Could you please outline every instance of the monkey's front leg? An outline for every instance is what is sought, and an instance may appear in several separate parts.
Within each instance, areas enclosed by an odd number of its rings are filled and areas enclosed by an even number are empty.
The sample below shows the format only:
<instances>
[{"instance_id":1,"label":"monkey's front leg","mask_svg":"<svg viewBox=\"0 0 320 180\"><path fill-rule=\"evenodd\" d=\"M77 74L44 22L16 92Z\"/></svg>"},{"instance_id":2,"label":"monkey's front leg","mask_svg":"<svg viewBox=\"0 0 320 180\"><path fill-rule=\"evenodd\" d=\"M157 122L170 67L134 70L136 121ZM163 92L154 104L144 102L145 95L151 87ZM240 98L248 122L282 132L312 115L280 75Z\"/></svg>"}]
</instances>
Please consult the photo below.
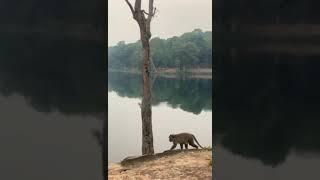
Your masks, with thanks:
<instances>
[{"instance_id":1,"label":"monkey's front leg","mask_svg":"<svg viewBox=\"0 0 320 180\"><path fill-rule=\"evenodd\" d=\"M174 143L170 150L173 150L177 145L178 144Z\"/></svg>"}]
</instances>

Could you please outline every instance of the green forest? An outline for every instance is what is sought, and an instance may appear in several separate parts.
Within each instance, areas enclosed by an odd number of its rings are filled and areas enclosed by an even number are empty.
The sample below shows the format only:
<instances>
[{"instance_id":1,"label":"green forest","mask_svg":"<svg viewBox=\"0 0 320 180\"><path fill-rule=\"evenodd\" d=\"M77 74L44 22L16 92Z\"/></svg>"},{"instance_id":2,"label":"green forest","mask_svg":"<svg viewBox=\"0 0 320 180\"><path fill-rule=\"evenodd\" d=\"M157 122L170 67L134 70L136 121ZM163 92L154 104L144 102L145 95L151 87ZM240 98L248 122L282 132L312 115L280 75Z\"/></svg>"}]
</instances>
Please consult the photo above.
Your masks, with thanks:
<instances>
[{"instance_id":1,"label":"green forest","mask_svg":"<svg viewBox=\"0 0 320 180\"><path fill-rule=\"evenodd\" d=\"M210 31L203 32L201 29L196 29L191 32L187 32L178 37L176 36L166 39L161 39L157 37L150 40L151 52L151 58L156 68L177 68L181 69L196 68L212 68L212 32ZM137 69L140 67L142 59L141 54L141 45L140 41L133 43L129 43L127 44L123 41L119 41L116 46L108 47L108 68L111 69L123 70L130 69Z\"/></svg>"}]
</instances>

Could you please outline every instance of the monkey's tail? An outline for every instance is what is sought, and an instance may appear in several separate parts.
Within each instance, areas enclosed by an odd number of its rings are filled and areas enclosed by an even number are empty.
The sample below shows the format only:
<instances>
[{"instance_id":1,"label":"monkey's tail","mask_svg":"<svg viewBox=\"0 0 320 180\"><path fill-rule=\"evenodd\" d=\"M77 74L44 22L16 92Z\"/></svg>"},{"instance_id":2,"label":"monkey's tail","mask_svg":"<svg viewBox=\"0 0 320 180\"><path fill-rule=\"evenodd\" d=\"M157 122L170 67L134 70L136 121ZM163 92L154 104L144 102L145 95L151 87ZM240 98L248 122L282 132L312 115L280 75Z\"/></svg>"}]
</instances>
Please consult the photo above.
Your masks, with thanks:
<instances>
[{"instance_id":1,"label":"monkey's tail","mask_svg":"<svg viewBox=\"0 0 320 180\"><path fill-rule=\"evenodd\" d=\"M197 144L203 149L203 148L199 143L195 137L196 136L192 135Z\"/></svg>"}]
</instances>

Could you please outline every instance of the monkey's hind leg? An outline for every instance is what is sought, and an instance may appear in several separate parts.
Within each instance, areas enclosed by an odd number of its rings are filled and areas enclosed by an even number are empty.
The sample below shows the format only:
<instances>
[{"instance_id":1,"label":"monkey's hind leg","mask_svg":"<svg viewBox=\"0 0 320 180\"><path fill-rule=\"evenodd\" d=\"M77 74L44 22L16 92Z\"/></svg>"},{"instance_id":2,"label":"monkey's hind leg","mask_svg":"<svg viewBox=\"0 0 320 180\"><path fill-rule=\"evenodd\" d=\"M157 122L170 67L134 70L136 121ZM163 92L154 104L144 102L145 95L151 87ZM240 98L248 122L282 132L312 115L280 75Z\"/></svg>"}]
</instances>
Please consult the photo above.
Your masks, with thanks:
<instances>
[{"instance_id":1,"label":"monkey's hind leg","mask_svg":"<svg viewBox=\"0 0 320 180\"><path fill-rule=\"evenodd\" d=\"M183 145L184 144L180 143L180 148L183 149Z\"/></svg>"},{"instance_id":2,"label":"monkey's hind leg","mask_svg":"<svg viewBox=\"0 0 320 180\"><path fill-rule=\"evenodd\" d=\"M188 149L188 143L185 144L185 149Z\"/></svg>"},{"instance_id":3,"label":"monkey's hind leg","mask_svg":"<svg viewBox=\"0 0 320 180\"><path fill-rule=\"evenodd\" d=\"M193 141L190 141L189 144L190 145L193 147L196 147L194 148L198 149L198 146L196 144L195 145Z\"/></svg>"}]
</instances>

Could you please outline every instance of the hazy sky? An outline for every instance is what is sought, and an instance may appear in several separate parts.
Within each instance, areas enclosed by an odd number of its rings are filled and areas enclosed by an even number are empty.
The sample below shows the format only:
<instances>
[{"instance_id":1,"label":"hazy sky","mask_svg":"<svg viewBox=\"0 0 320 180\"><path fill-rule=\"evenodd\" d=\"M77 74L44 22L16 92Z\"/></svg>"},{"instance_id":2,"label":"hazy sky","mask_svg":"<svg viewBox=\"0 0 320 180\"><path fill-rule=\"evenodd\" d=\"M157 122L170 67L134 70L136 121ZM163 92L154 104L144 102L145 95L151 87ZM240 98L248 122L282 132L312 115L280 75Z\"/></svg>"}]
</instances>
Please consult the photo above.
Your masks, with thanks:
<instances>
[{"instance_id":1,"label":"hazy sky","mask_svg":"<svg viewBox=\"0 0 320 180\"><path fill-rule=\"evenodd\" d=\"M155 18L152 21L151 27L152 37L168 38L174 36L178 36L186 32L190 32L196 28L200 28L205 31L212 30L212 0L155 0L155 6L158 11ZM129 42L136 42L139 38L139 28L136 21L133 20L131 12L125 0L108 0L108 46L113 45L122 40ZM148 0L142 0L146 10ZM135 0L130 0L133 5Z\"/></svg>"}]
</instances>

